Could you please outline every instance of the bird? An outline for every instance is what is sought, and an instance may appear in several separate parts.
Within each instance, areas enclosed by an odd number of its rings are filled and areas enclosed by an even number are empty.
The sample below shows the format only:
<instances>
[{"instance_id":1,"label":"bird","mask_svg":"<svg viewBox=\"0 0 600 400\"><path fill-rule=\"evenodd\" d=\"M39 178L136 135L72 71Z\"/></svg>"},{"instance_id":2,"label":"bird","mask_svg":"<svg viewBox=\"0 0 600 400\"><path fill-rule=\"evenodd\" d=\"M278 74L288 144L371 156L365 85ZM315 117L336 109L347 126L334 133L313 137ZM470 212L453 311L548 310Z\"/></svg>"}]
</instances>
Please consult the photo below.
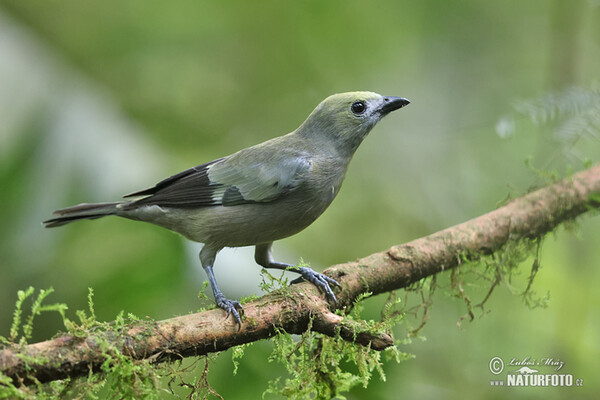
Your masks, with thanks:
<instances>
[{"instance_id":1,"label":"bird","mask_svg":"<svg viewBox=\"0 0 600 400\"><path fill-rule=\"evenodd\" d=\"M272 254L272 242L291 236L305 229L325 211L339 192L349 164L359 145L377 123L391 112L411 103L404 97L386 96L364 90L331 95L321 102L298 128L290 133L238 151L230 155L184 170L157 183L152 187L125 195L123 201L96 203L84 203L54 211L55 217L42 222L44 227L50 228L85 219L91 220L111 215L154 224L178 233L190 240L204 244L199 254L200 261L211 285L216 305L226 312L226 318L232 315L240 330L243 310L240 302L228 299L219 289L212 269L218 252L226 247L255 246L255 262L263 267L294 271L300 274L299 280L309 281L323 291L327 299L335 304L337 299L331 287L342 288L335 279L304 266L296 266L275 261Z\"/></svg>"}]
</instances>

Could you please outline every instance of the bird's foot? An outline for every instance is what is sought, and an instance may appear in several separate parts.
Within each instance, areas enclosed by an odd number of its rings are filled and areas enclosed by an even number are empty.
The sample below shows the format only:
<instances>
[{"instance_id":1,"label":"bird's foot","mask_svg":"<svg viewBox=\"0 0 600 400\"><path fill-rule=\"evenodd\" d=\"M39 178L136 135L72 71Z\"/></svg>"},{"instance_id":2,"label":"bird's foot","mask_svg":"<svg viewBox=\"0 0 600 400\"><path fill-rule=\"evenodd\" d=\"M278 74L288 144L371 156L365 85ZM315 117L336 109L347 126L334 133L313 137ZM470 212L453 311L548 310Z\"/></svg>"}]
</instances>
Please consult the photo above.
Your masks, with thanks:
<instances>
[{"instance_id":1,"label":"bird's foot","mask_svg":"<svg viewBox=\"0 0 600 400\"><path fill-rule=\"evenodd\" d=\"M323 274L316 272L310 268L306 267L297 267L299 268L294 268L294 272L298 272L302 276L298 278L291 281L291 284L299 283L304 280L308 281L312 283L324 292L329 299L333 301L334 304L337 304L337 299L330 286L330 285L334 285L341 289L341 285L335 280Z\"/></svg>"},{"instance_id":2,"label":"bird's foot","mask_svg":"<svg viewBox=\"0 0 600 400\"><path fill-rule=\"evenodd\" d=\"M226 319L231 315L235 321L238 325L238 330L242 329L241 328L241 317L244 313L243 309L240 302L227 299L225 296L220 293L215 296L215 301L217 306L227 312Z\"/></svg>"}]
</instances>

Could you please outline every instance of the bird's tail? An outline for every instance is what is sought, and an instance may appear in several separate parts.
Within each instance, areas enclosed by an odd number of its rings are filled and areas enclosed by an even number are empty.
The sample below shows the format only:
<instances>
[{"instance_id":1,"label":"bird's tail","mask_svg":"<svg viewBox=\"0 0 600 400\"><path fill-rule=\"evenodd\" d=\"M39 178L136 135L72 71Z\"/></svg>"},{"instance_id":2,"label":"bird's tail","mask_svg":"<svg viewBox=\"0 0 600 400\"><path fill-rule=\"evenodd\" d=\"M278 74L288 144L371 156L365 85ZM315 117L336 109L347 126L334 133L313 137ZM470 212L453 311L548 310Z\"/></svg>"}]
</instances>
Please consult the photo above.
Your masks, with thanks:
<instances>
[{"instance_id":1,"label":"bird's tail","mask_svg":"<svg viewBox=\"0 0 600 400\"><path fill-rule=\"evenodd\" d=\"M54 211L53 214L58 216L43 222L44 227L48 228L61 226L77 220L86 219L97 219L109 215L113 215L117 213L117 208L118 202L111 203L83 203L70 207Z\"/></svg>"}]
</instances>

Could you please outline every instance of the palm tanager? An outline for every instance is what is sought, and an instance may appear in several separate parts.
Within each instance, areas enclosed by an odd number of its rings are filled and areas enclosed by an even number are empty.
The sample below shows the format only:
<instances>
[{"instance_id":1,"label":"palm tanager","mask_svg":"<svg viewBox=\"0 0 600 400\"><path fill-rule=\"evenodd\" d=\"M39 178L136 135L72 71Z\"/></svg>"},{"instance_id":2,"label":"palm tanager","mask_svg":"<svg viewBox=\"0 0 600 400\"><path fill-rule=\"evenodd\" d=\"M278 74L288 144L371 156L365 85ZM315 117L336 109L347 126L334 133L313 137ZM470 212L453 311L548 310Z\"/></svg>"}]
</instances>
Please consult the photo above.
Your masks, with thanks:
<instances>
[{"instance_id":1,"label":"palm tanager","mask_svg":"<svg viewBox=\"0 0 600 400\"><path fill-rule=\"evenodd\" d=\"M233 154L183 171L159 182L153 187L123 196L137 199L105 203L85 203L55 211L56 217L43 222L45 227L57 227L81 219L95 219L110 215L152 223L179 233L192 241L204 243L199 256L212 288L216 304L234 318L236 323L241 326L242 305L238 302L227 299L218 288L213 271L216 254L225 247L255 246L255 261L263 267L295 271L322 290L331 301L337 301L330 285L340 286L335 280L306 267L298 267L274 261L271 251L273 242L300 232L318 218L338 194L350 161L357 148L378 121L391 112L409 104L409 100L399 97L384 96L371 92L348 92L330 96L320 103L302 124L291 133L239 151Z\"/></svg>"}]
</instances>

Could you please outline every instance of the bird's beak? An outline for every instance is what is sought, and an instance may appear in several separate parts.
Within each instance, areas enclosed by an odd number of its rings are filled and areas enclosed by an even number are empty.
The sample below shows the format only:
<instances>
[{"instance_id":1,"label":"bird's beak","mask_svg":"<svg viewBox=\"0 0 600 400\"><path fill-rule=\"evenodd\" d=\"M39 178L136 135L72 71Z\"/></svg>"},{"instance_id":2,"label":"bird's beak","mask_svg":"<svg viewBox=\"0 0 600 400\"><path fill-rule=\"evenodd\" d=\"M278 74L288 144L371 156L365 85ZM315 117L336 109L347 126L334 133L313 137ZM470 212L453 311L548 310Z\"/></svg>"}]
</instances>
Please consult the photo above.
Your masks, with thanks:
<instances>
[{"instance_id":1,"label":"bird's beak","mask_svg":"<svg viewBox=\"0 0 600 400\"><path fill-rule=\"evenodd\" d=\"M382 115L386 115L391 112L395 110L399 109L411 103L408 99L400 97L389 96L385 96L383 105L381 106L380 111Z\"/></svg>"}]
</instances>

